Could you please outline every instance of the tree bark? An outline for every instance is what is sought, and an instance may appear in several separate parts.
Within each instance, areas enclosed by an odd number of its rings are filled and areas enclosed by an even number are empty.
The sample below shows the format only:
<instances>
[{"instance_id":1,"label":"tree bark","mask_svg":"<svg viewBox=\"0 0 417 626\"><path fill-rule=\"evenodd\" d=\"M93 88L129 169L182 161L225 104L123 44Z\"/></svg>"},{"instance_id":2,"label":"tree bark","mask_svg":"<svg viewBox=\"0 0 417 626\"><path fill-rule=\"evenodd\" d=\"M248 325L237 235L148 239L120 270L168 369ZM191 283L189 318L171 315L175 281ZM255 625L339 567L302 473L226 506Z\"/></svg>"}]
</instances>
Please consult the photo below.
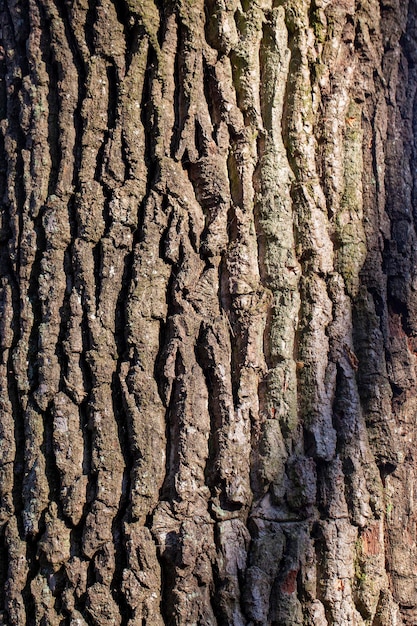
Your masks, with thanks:
<instances>
[{"instance_id":1,"label":"tree bark","mask_svg":"<svg viewBox=\"0 0 417 626\"><path fill-rule=\"evenodd\" d=\"M57 625L409 626L417 624L416 464L417 248L416 171L417 3L412 0L15 0L1 0L0 323L0 623L8 626Z\"/></svg>"}]
</instances>

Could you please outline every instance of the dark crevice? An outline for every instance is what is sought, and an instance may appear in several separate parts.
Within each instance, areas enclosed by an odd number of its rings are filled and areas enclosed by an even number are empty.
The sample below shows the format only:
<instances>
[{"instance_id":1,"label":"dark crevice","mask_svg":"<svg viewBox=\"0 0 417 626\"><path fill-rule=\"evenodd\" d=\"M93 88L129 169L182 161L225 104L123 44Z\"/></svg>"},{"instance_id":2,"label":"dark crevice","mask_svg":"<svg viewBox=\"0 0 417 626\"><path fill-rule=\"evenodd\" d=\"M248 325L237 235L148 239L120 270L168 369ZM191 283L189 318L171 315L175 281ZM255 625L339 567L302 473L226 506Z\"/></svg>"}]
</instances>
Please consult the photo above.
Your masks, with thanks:
<instances>
[{"instance_id":1,"label":"dark crevice","mask_svg":"<svg viewBox=\"0 0 417 626\"><path fill-rule=\"evenodd\" d=\"M154 372L154 376L158 389L159 397L166 408L169 404L169 398L166 393L167 383L164 373L164 360L166 357L166 352L169 340L169 332L170 324L166 321L161 321L159 331L159 345L160 347L155 361Z\"/></svg>"},{"instance_id":2,"label":"dark crevice","mask_svg":"<svg viewBox=\"0 0 417 626\"><path fill-rule=\"evenodd\" d=\"M94 247L92 252L94 261L94 274L95 296L95 306L97 312L100 305L100 298L102 282L102 244L100 240Z\"/></svg>"},{"instance_id":3,"label":"dark crevice","mask_svg":"<svg viewBox=\"0 0 417 626\"><path fill-rule=\"evenodd\" d=\"M273 118L272 114L274 103L275 90L271 93L270 88L271 84L275 88L277 68L275 66L273 54L276 47L274 26L270 21L263 23L262 32L262 37L259 50L260 84L260 104L262 120L262 125L267 131L271 131L273 127Z\"/></svg>"},{"instance_id":4,"label":"dark crevice","mask_svg":"<svg viewBox=\"0 0 417 626\"><path fill-rule=\"evenodd\" d=\"M91 462L92 440L92 435L91 431L88 426L88 400L84 400L79 406L79 413L80 429L82 433L83 439L83 461L82 466L83 474L90 476L91 474Z\"/></svg>"},{"instance_id":5,"label":"dark crevice","mask_svg":"<svg viewBox=\"0 0 417 626\"><path fill-rule=\"evenodd\" d=\"M206 155L207 149L207 143L208 139L205 135L201 124L198 119L195 119L194 130L194 138L195 146L197 150L199 159Z\"/></svg>"},{"instance_id":6,"label":"dark crevice","mask_svg":"<svg viewBox=\"0 0 417 626\"><path fill-rule=\"evenodd\" d=\"M236 96L237 105L242 113L246 125L251 125L251 120L247 118L249 113L247 104L245 101L245 93L244 95L242 76L248 68L248 61L244 52L237 50L232 50L229 55L231 63L232 73L232 78ZM241 32L242 26L242 15L239 11L239 17L236 21L235 19L238 32Z\"/></svg>"},{"instance_id":7,"label":"dark crevice","mask_svg":"<svg viewBox=\"0 0 417 626\"><path fill-rule=\"evenodd\" d=\"M174 278L178 272L178 263L170 257L168 252L169 246L169 234L173 226L175 220L177 219L177 227L178 223L177 215L175 210L171 210L168 216L167 225L162 234L159 241L159 257L168 265L172 266L173 270L171 273L170 278L169 286L171 286L173 282ZM171 208L167 196L164 196L165 203L167 208ZM172 291L169 287L168 292Z\"/></svg>"},{"instance_id":8,"label":"dark crevice","mask_svg":"<svg viewBox=\"0 0 417 626\"><path fill-rule=\"evenodd\" d=\"M22 590L22 598L24 603L26 614L26 626L39 626L36 622L36 607L34 598L31 591L31 584L38 574L40 570L40 562L38 558L38 542L45 529L45 512L44 510L39 523L39 533L34 537L27 537L25 542L26 548L26 560L28 567L28 574L24 588Z\"/></svg>"},{"instance_id":9,"label":"dark crevice","mask_svg":"<svg viewBox=\"0 0 417 626\"><path fill-rule=\"evenodd\" d=\"M107 236L112 223L111 213L109 208L113 193L112 186L114 176L111 170L111 145L113 132L118 122L118 93L119 83L115 66L109 64L106 69L108 94L107 107L107 124L101 145L97 154L94 178L102 187L103 194L105 199L102 208L105 227L104 236ZM101 286L101 271L96 276L96 289L100 294ZM99 300L96 298L97 306Z\"/></svg>"},{"instance_id":10,"label":"dark crevice","mask_svg":"<svg viewBox=\"0 0 417 626\"><path fill-rule=\"evenodd\" d=\"M20 58L18 64L25 70L25 75L29 74L28 69L27 58L25 54L26 50L25 46L30 30L30 13L25 5L23 12L20 9L20 4L13 2L3 2L2 7L3 12L6 13L9 19L9 24L12 30L12 34Z\"/></svg>"},{"instance_id":11,"label":"dark crevice","mask_svg":"<svg viewBox=\"0 0 417 626\"><path fill-rule=\"evenodd\" d=\"M13 207L13 191L10 195L6 192L4 200L9 212L8 224L12 225L14 216L18 215L18 230L11 228L12 232L9 241L9 254L16 278L20 273L20 261L19 254L23 224L23 218L25 198L25 190L23 185L24 177L24 166L22 150L26 147L26 139L25 134L19 123L21 118L21 110L19 98L19 93L22 88L22 82L19 76L14 76L14 67L20 67L23 75L30 75L26 51L26 40L19 39L17 31L21 28L22 32L28 30L27 14L16 16L15 11L9 9L7 2L3 13L2 40L5 50L15 50L15 55L11 58L6 54L4 58L6 67L5 78L5 86L7 97L5 115L8 121L8 136L16 142L16 153L8 150L5 161L7 165L9 175L6 184L13 187L16 203ZM13 22L13 17L18 19L18 24L15 29ZM20 286L17 281L16 288L20 291Z\"/></svg>"},{"instance_id":12,"label":"dark crevice","mask_svg":"<svg viewBox=\"0 0 417 626\"><path fill-rule=\"evenodd\" d=\"M175 599L173 594L176 584L176 575L175 566L176 554L178 549L179 537L176 532L171 531L167 533L165 541L166 548L164 553L159 555L159 560L161 567L161 598L160 611L166 626L175 626L176 622L174 619L175 611Z\"/></svg>"},{"instance_id":13,"label":"dark crevice","mask_svg":"<svg viewBox=\"0 0 417 626\"><path fill-rule=\"evenodd\" d=\"M69 361L68 356L64 347L64 343L67 337L69 324L71 316L70 298L72 290L72 282L73 278L72 274L71 251L71 246L68 246L64 254L64 270L67 282L66 288L62 305L59 310L60 320L60 325L57 344L55 353L57 357L60 368L60 375L59 390L62 391L62 390L66 391L67 385L65 380L69 369Z\"/></svg>"},{"instance_id":14,"label":"dark crevice","mask_svg":"<svg viewBox=\"0 0 417 626\"><path fill-rule=\"evenodd\" d=\"M325 569L325 565L327 561L327 552L326 539L323 530L323 525L319 522L315 522L313 528L312 535L314 539L314 544L317 567L317 580L322 581L328 579L328 574ZM317 585L317 598L323 605L326 619L328 624L332 624L333 620L331 608L325 594L323 585Z\"/></svg>"},{"instance_id":15,"label":"dark crevice","mask_svg":"<svg viewBox=\"0 0 417 626\"><path fill-rule=\"evenodd\" d=\"M228 319L230 324L231 334L231 375L232 393L234 406L236 409L239 405L240 373L243 365L242 356L244 353L247 340L247 331L242 326L232 306Z\"/></svg>"},{"instance_id":16,"label":"dark crevice","mask_svg":"<svg viewBox=\"0 0 417 626\"><path fill-rule=\"evenodd\" d=\"M155 80L157 71L157 57L151 45L148 50L147 67L144 79L142 96L141 101L141 121L144 129L146 129L145 136L145 144L144 159L148 170L147 183L147 192L142 204L144 208L150 189L156 185L159 174L159 167L155 153L155 129L158 122L153 103L152 91L153 81Z\"/></svg>"},{"instance_id":17,"label":"dark crevice","mask_svg":"<svg viewBox=\"0 0 417 626\"><path fill-rule=\"evenodd\" d=\"M413 328L410 324L410 312L407 303L402 301L395 295L390 294L391 281L388 279L387 289L388 295L387 299L388 311L390 315L398 316L401 324L401 329L405 336L413 336Z\"/></svg>"},{"instance_id":18,"label":"dark crevice","mask_svg":"<svg viewBox=\"0 0 417 626\"><path fill-rule=\"evenodd\" d=\"M337 364L337 368L334 398L332 409L332 424L336 434L336 452L342 457L346 450L349 438L355 436L353 434L355 426L347 413L346 409L350 410L348 385L345 374L341 366Z\"/></svg>"},{"instance_id":19,"label":"dark crevice","mask_svg":"<svg viewBox=\"0 0 417 626\"><path fill-rule=\"evenodd\" d=\"M70 534L70 554L71 558L78 557L76 558L84 559L82 546L83 538L83 533L85 525L85 520L90 509L91 508L89 503L86 503L83 508L83 513L81 518L77 525L72 528Z\"/></svg>"},{"instance_id":20,"label":"dark crevice","mask_svg":"<svg viewBox=\"0 0 417 626\"><path fill-rule=\"evenodd\" d=\"M14 508L20 536L24 537L24 529L21 514L24 508L23 497L23 485L25 462L25 428L23 410L21 403L19 399L19 394L16 380L13 374L13 366L12 351L11 349L8 361L8 370L11 374L7 378L9 400L11 404L14 421L14 435L15 447L14 470L14 477L12 495Z\"/></svg>"},{"instance_id":21,"label":"dark crevice","mask_svg":"<svg viewBox=\"0 0 417 626\"><path fill-rule=\"evenodd\" d=\"M179 24L178 28L177 47L174 64L174 81L175 85L173 102L174 112L174 126L172 130L172 134L170 150L172 159L173 157L174 159L178 150L180 141L184 116L182 113L181 82L180 70L181 66L180 52L181 40L181 30Z\"/></svg>"},{"instance_id":22,"label":"dark crevice","mask_svg":"<svg viewBox=\"0 0 417 626\"><path fill-rule=\"evenodd\" d=\"M124 166L124 182L130 179L134 178L132 172L132 168L128 152L130 151L128 150L129 146L122 131L121 138L121 156Z\"/></svg>"},{"instance_id":23,"label":"dark crevice","mask_svg":"<svg viewBox=\"0 0 417 626\"><path fill-rule=\"evenodd\" d=\"M113 527L113 537L115 549L115 561L116 563L114 575L111 584L112 596L116 603L119 609L121 617L120 626L127 626L132 623L134 615L133 611L124 593L122 592L121 587L123 580L123 571L128 565L125 548L122 542L123 533L122 520L117 514Z\"/></svg>"},{"instance_id":24,"label":"dark crevice","mask_svg":"<svg viewBox=\"0 0 417 626\"><path fill-rule=\"evenodd\" d=\"M113 409L118 431L118 438L125 465L121 497L118 510L117 519L122 520L126 514L129 502L131 487L130 477L134 462L129 436L129 429L128 418L125 410L123 406L123 396L120 384L120 372L113 374L112 389Z\"/></svg>"},{"instance_id":25,"label":"dark crevice","mask_svg":"<svg viewBox=\"0 0 417 626\"><path fill-rule=\"evenodd\" d=\"M174 8L174 3L170 0L154 0L154 4L155 4L159 12L160 19L159 20L159 28L157 34L157 40L160 47L162 47L165 37L166 31L166 27L168 20L169 15L171 14Z\"/></svg>"},{"instance_id":26,"label":"dark crevice","mask_svg":"<svg viewBox=\"0 0 417 626\"><path fill-rule=\"evenodd\" d=\"M32 390L38 387L39 383L39 370L40 356L38 343L39 337L39 327L43 318L43 307L39 295L39 279L42 273L42 261L46 248L46 241L44 229L43 229L41 216L40 213L34 222L34 231L36 236L35 255L31 270L27 295L32 309L33 321L28 343L28 351L27 355L28 363L28 378L30 386Z\"/></svg>"},{"instance_id":27,"label":"dark crevice","mask_svg":"<svg viewBox=\"0 0 417 626\"><path fill-rule=\"evenodd\" d=\"M14 265L15 274L19 291L21 289L19 280L21 265L21 260L20 255L25 211L23 209L25 201L25 192L23 184L24 176L24 164L21 150L17 153L14 166L15 170L14 187L16 206L12 208L13 199L8 206L10 207L10 221L13 223L14 214L18 216L18 231L13 233L13 239L9 239L9 248L11 259ZM17 145L23 148L25 144L23 137L19 132L17 138ZM12 138L14 133L10 132ZM13 110L10 115L14 115Z\"/></svg>"},{"instance_id":28,"label":"dark crevice","mask_svg":"<svg viewBox=\"0 0 417 626\"><path fill-rule=\"evenodd\" d=\"M111 227L113 223L113 220L111 215L110 204L113 198L113 191L111 187L105 183L101 181L103 194L104 196L104 201L102 207L102 215L105 226L104 231L103 237L108 237Z\"/></svg>"},{"instance_id":29,"label":"dark crevice","mask_svg":"<svg viewBox=\"0 0 417 626\"><path fill-rule=\"evenodd\" d=\"M172 593L175 587L176 582L175 567L172 563L167 562L161 558L162 586L161 596L162 598L160 609L164 622L167 626L175 626L174 616L175 606L175 601L172 597Z\"/></svg>"},{"instance_id":30,"label":"dark crevice","mask_svg":"<svg viewBox=\"0 0 417 626\"><path fill-rule=\"evenodd\" d=\"M133 617L133 612L124 594L121 589L123 580L123 571L128 568L127 554L123 542L124 533L123 526L128 519L128 512L130 503L131 483L131 477L134 464L134 460L131 450L129 438L128 418L123 407L123 396L120 384L120 372L113 374L112 389L113 409L118 431L118 438L125 465L122 486L122 492L117 513L113 521L112 528L113 539L115 550L115 570L111 585L113 596L120 610L122 617L121 626L126 626Z\"/></svg>"},{"instance_id":31,"label":"dark crevice","mask_svg":"<svg viewBox=\"0 0 417 626\"><path fill-rule=\"evenodd\" d=\"M413 213L414 227L416 227L417 219L417 143L415 140L412 145L411 154L410 164L410 168L412 175L412 181L411 200ZM412 124L412 133L413 137L417 137L417 90L414 95L413 101Z\"/></svg>"},{"instance_id":32,"label":"dark crevice","mask_svg":"<svg viewBox=\"0 0 417 626\"><path fill-rule=\"evenodd\" d=\"M53 594L55 598L54 604L54 608L58 615L62 615L64 612L64 604L62 596L64 592L65 588L65 566L61 566L56 572L49 565L47 571L43 572L45 576L48 580L49 586L52 587ZM62 626L62 620L59 625Z\"/></svg>"},{"instance_id":33,"label":"dark crevice","mask_svg":"<svg viewBox=\"0 0 417 626\"><path fill-rule=\"evenodd\" d=\"M60 82L60 72L58 63L55 58L51 35L49 25L50 19L45 15L45 11L42 2L40 8L42 19L41 41L40 41L42 56L48 76L47 100L48 104L48 136L47 143L51 161L48 186L48 196L54 193L57 185L59 168L62 158L59 136L59 126L60 104L58 90L58 86Z\"/></svg>"},{"instance_id":34,"label":"dark crevice","mask_svg":"<svg viewBox=\"0 0 417 626\"><path fill-rule=\"evenodd\" d=\"M267 137L263 135L259 135L257 143L257 166L254 172L253 181L255 193L259 194L261 199L255 200L254 207L254 223L257 241L258 255L258 266L261 284L268 288L272 278L268 270L266 262L268 255L268 237L264 227L265 212L269 209L264 207L264 202L262 198L263 184L261 170L262 161L267 152L266 145ZM263 350L267 371L273 368L277 363L277 355L273 358L272 354L271 339L271 332L274 314L272 306L269 306L267 311L263 336ZM261 45L265 47L264 58L260 55L261 80L259 84L263 84L262 76L268 61L266 57L268 51L273 45L272 40L271 25L269 23L267 32L264 24L264 34ZM272 121L272 104L269 104L269 97L261 91L261 111L263 108L263 125L268 127ZM260 382L258 395L259 399L261 412L266 409L267 402L266 398L268 384L266 380ZM266 117L268 113L268 126L266 123ZM264 97L265 103L262 102L262 96ZM268 77L270 82L273 77Z\"/></svg>"},{"instance_id":35,"label":"dark crevice","mask_svg":"<svg viewBox=\"0 0 417 626\"><path fill-rule=\"evenodd\" d=\"M265 326L263 334L263 351L267 372L271 371L275 367L285 359L275 352L274 355L272 350L271 333L276 316L273 311L272 305L267 311L265 321ZM265 376L265 380L260 383L262 387L268 386L267 382L267 373ZM266 406L266 402L262 402L260 409Z\"/></svg>"},{"instance_id":36,"label":"dark crevice","mask_svg":"<svg viewBox=\"0 0 417 626\"><path fill-rule=\"evenodd\" d=\"M234 309L233 296L230 292L229 281L228 257L226 253L222 258L219 268L219 285L220 309L225 317L229 330L230 341L231 349L230 358L232 393L234 407L238 406L239 400L238 393L240 381L240 371L241 367L240 358L240 348L244 339L241 335L241 329L238 318ZM233 244L238 239L239 233L236 212L232 202L227 215L227 229L229 244L228 243L229 252L233 251Z\"/></svg>"},{"instance_id":37,"label":"dark crevice","mask_svg":"<svg viewBox=\"0 0 417 626\"><path fill-rule=\"evenodd\" d=\"M79 596L80 597L75 596L75 607L81 614L86 623L90 626L97 626L97 621L90 614L86 607L87 601L87 594L86 592ZM94 563L94 559L91 559L87 568L86 585L87 589L93 585L96 581L96 575Z\"/></svg>"},{"instance_id":38,"label":"dark crevice","mask_svg":"<svg viewBox=\"0 0 417 626\"><path fill-rule=\"evenodd\" d=\"M233 329L230 324L230 313L232 301L229 286L229 281L230 277L229 272L227 266L227 260L225 254L223 254L220 261L218 270L219 274L219 282L218 280L219 288L218 294L219 300L219 309L224 316L226 316L230 334L232 340L234 337Z\"/></svg>"},{"instance_id":39,"label":"dark crevice","mask_svg":"<svg viewBox=\"0 0 417 626\"><path fill-rule=\"evenodd\" d=\"M20 149L24 146L24 135L17 122L19 118L19 103L11 87L13 83L6 74L6 63L2 63L1 98L2 117L8 117L8 131L10 136L15 138L17 143L17 152L15 164L15 186L17 205L12 210L12 205L8 198L7 187L11 180L10 174L13 170L13 158L5 149L3 135L1 139L1 153L0 176L1 184L0 195L2 216L2 221L0 229L0 269L3 280L9 284L11 289L12 318L11 327L13 334L6 365L7 378L4 382L7 387L7 395L12 408L15 450L13 465L13 484L10 489L20 538L25 536L21 514L24 507L23 500L24 453L25 449L25 435L23 409L15 373L13 356L20 337L20 285L17 278L19 274L20 266L18 254L23 220L22 216L25 194L21 183L23 175L23 162ZM12 217L15 212L19 215L20 230L15 233L11 225ZM7 47L12 45L7 36L7 25L3 30L3 44ZM4 12L4 21L8 20ZM8 563L5 557L4 566ZM26 59L23 64L26 68Z\"/></svg>"},{"instance_id":40,"label":"dark crevice","mask_svg":"<svg viewBox=\"0 0 417 626\"><path fill-rule=\"evenodd\" d=\"M9 564L9 554L8 543L5 536L5 531L6 525L2 525L0 529L0 588L1 592L0 607L0 623L5 626L9 626L10 623L5 610L7 605L6 599L8 594L6 593Z\"/></svg>"},{"instance_id":41,"label":"dark crevice","mask_svg":"<svg viewBox=\"0 0 417 626\"><path fill-rule=\"evenodd\" d=\"M229 153L227 161L228 175L230 183L230 190L232 201L236 206L243 207L243 192L242 181L240 175L235 152L238 150L238 145L236 142L232 142L232 148ZM231 216L228 215L228 221L227 223L228 227L229 239L237 239L237 222L236 217L234 214L233 203L230 209Z\"/></svg>"},{"instance_id":42,"label":"dark crevice","mask_svg":"<svg viewBox=\"0 0 417 626\"><path fill-rule=\"evenodd\" d=\"M65 519L67 522L71 523L69 519L65 516L60 498L60 487L59 472L55 458L53 438L53 417L50 404L47 409L42 415L43 423L43 441L41 448L45 458L45 473L49 488L48 499L57 503L59 514L61 519Z\"/></svg>"},{"instance_id":43,"label":"dark crevice","mask_svg":"<svg viewBox=\"0 0 417 626\"><path fill-rule=\"evenodd\" d=\"M92 470L89 474L88 478L88 482L86 490L86 503L83 510L83 516L84 514L88 515L89 512L91 512L93 504L99 501L97 497L98 491L98 473ZM92 439L93 441L93 434Z\"/></svg>"},{"instance_id":44,"label":"dark crevice","mask_svg":"<svg viewBox=\"0 0 417 626\"><path fill-rule=\"evenodd\" d=\"M118 120L118 95L119 81L117 75L116 69L114 65L108 65L106 70L108 83L108 96L107 119L107 132L108 132L115 128Z\"/></svg>"},{"instance_id":45,"label":"dark crevice","mask_svg":"<svg viewBox=\"0 0 417 626\"><path fill-rule=\"evenodd\" d=\"M295 182L299 179L298 172L296 147L297 143L294 139L291 127L292 114L296 105L294 101L295 97L295 87L297 83L295 79L300 70L302 62L300 52L294 37L289 31L288 47L291 53L287 78L285 86L285 94L283 100L283 108L281 128L281 132L282 140L286 150L287 159L295 178Z\"/></svg>"},{"instance_id":46,"label":"dark crevice","mask_svg":"<svg viewBox=\"0 0 417 626\"><path fill-rule=\"evenodd\" d=\"M208 454L204 471L205 479L205 483L210 489L212 496L215 496L215 488L218 483L218 469L217 462L220 456L219 436L221 436L221 430L225 420L219 400L219 396L221 392L221 382L216 375L216 364L214 355L208 346L208 336L211 328L202 323L195 350L196 362L201 368L205 377L208 394L208 409L210 420L210 430L208 444Z\"/></svg>"},{"instance_id":47,"label":"dark crevice","mask_svg":"<svg viewBox=\"0 0 417 626\"><path fill-rule=\"evenodd\" d=\"M386 479L390 474L394 473L397 468L398 465L388 461L386 462L380 462L378 465L378 469L380 474L382 486L385 488L386 484Z\"/></svg>"},{"instance_id":48,"label":"dark crevice","mask_svg":"<svg viewBox=\"0 0 417 626\"><path fill-rule=\"evenodd\" d=\"M5 528L3 525L0 529L0 623L5 622L5 626L8 625L8 620L5 619L5 615L3 612L5 609L5 584L8 577L9 557L6 539L5 538Z\"/></svg>"},{"instance_id":49,"label":"dark crevice","mask_svg":"<svg viewBox=\"0 0 417 626\"><path fill-rule=\"evenodd\" d=\"M61 0L56 0L56 8L64 26L67 43L71 51L73 59L74 66L76 70L78 85L78 100L73 117L75 132L75 137L73 149L74 164L73 175L73 181L74 189L77 189L79 184L79 175L81 162L82 148L82 137L84 130L84 125L81 113L82 106L87 94L85 62L74 32L71 27L71 17L69 13L70 9L69 5ZM76 222L74 215L74 203L72 198L69 207L69 213L73 236L75 235L73 229Z\"/></svg>"},{"instance_id":50,"label":"dark crevice","mask_svg":"<svg viewBox=\"0 0 417 626\"><path fill-rule=\"evenodd\" d=\"M320 519L325 520L329 518L329 508L326 495L326 492L332 488L329 478L329 473L330 463L322 459L316 459L315 461L317 480L317 508L320 515Z\"/></svg>"},{"instance_id":51,"label":"dark crevice","mask_svg":"<svg viewBox=\"0 0 417 626\"><path fill-rule=\"evenodd\" d=\"M212 138L216 143L216 130L222 120L222 116L221 111L223 103L219 87L215 75L215 70L212 65L208 64L204 56L203 57L203 85L204 93L213 129Z\"/></svg>"},{"instance_id":52,"label":"dark crevice","mask_svg":"<svg viewBox=\"0 0 417 626\"><path fill-rule=\"evenodd\" d=\"M386 303L380 292L377 288L369 287L368 289L373 299L375 310L376 315L380 318L380 323L381 331L383 330L382 325L383 327L383 323L386 313Z\"/></svg>"},{"instance_id":53,"label":"dark crevice","mask_svg":"<svg viewBox=\"0 0 417 626\"><path fill-rule=\"evenodd\" d=\"M170 203L169 195L165 194L162 196L161 207L161 213L165 216L167 216L167 225L160 237L159 242L159 258L163 260L166 263L173 266L175 264L166 256L166 239L171 226L173 220L174 212Z\"/></svg>"},{"instance_id":54,"label":"dark crevice","mask_svg":"<svg viewBox=\"0 0 417 626\"><path fill-rule=\"evenodd\" d=\"M128 567L128 563L125 548L123 544L123 518L117 514L113 524L113 538L115 549L115 572L111 583L112 595L120 611L121 619L120 626L127 626L132 623L134 617L134 613L126 597L121 588L123 581L123 571Z\"/></svg>"},{"instance_id":55,"label":"dark crevice","mask_svg":"<svg viewBox=\"0 0 417 626\"><path fill-rule=\"evenodd\" d=\"M183 379L184 371L184 364L179 350L177 350L175 364L175 378L172 384L172 389L166 415L166 466L165 477L160 492L160 500L170 501L175 498L175 475L179 472L180 458L180 437L182 422L180 417L186 396L186 392Z\"/></svg>"},{"instance_id":56,"label":"dark crevice","mask_svg":"<svg viewBox=\"0 0 417 626\"><path fill-rule=\"evenodd\" d=\"M83 464L83 473L88 476L88 480L86 492L87 494L87 502L84 508L85 515L89 509L97 491L97 476L92 473L92 462L93 436L90 424L89 414L90 408L89 399L89 395L93 387L93 381L90 367L87 361L87 353L90 348L90 335L88 327L88 322L85 309L84 308L82 323L81 322L82 334L83 350L80 356L80 366L84 381L84 388L88 397L79 405L80 423L80 427L82 432L84 445Z\"/></svg>"},{"instance_id":57,"label":"dark crevice","mask_svg":"<svg viewBox=\"0 0 417 626\"><path fill-rule=\"evenodd\" d=\"M140 43L145 37L146 34L142 24L138 23L137 19L135 19L134 23L127 29L126 25L124 26L126 35L126 53L125 58L126 70L126 74L130 71L130 67L132 63L134 57L137 53L139 51ZM121 3L116 1L116 7L120 7Z\"/></svg>"},{"instance_id":58,"label":"dark crevice","mask_svg":"<svg viewBox=\"0 0 417 626\"><path fill-rule=\"evenodd\" d=\"M92 56L95 54L95 23L97 15L96 10L96 4L95 0L88 0L88 9L86 15L86 20L85 24L84 33L85 42L87 46L89 51L89 55Z\"/></svg>"},{"instance_id":59,"label":"dark crevice","mask_svg":"<svg viewBox=\"0 0 417 626\"><path fill-rule=\"evenodd\" d=\"M124 269L121 283L121 287L116 304L115 317L115 330L114 337L117 349L119 360L119 366L121 359L126 359L128 349L126 332L127 334L127 309L133 277L134 265L134 260L135 254L133 249L126 254L124 260Z\"/></svg>"},{"instance_id":60,"label":"dark crevice","mask_svg":"<svg viewBox=\"0 0 417 626\"><path fill-rule=\"evenodd\" d=\"M166 292L167 294L167 300L168 308L167 317L172 316L178 313L182 313L183 309L182 304L178 302L177 293L182 290L181 283L181 279L184 266L185 254L182 240L179 245L178 261L172 262L172 269L168 283Z\"/></svg>"},{"instance_id":61,"label":"dark crevice","mask_svg":"<svg viewBox=\"0 0 417 626\"><path fill-rule=\"evenodd\" d=\"M117 0L115 1L112 0L116 15L119 22L123 27L123 32L126 44L125 64L127 73L129 70L133 55L134 55L138 48L138 43L140 30L140 26L134 18L129 9L129 3L124 1L121 2Z\"/></svg>"},{"instance_id":62,"label":"dark crevice","mask_svg":"<svg viewBox=\"0 0 417 626\"><path fill-rule=\"evenodd\" d=\"M0 135L0 199L1 203L0 210L0 246L11 237L11 232L5 216L5 207L2 205L6 196L7 186L7 163L3 132ZM0 120L7 119L7 99L6 76L6 65L4 61L0 59Z\"/></svg>"}]
</instances>

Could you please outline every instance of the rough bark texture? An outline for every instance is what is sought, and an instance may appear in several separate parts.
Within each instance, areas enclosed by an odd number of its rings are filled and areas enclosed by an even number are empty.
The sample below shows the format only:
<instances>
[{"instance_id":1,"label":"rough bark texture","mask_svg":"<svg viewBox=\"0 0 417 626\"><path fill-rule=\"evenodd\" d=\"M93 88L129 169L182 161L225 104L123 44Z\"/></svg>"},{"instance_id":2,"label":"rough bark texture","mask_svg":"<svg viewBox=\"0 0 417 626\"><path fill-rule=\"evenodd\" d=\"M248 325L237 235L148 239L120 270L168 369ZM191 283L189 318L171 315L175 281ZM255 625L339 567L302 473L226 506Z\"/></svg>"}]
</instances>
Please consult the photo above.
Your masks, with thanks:
<instances>
[{"instance_id":1,"label":"rough bark texture","mask_svg":"<svg viewBox=\"0 0 417 626\"><path fill-rule=\"evenodd\" d=\"M0 180L1 350L0 377L0 623L5 625L134 626L184 625L391 626L417 625L416 459L417 253L417 106L417 5L415 0L123 0L1 0Z\"/></svg>"}]
</instances>

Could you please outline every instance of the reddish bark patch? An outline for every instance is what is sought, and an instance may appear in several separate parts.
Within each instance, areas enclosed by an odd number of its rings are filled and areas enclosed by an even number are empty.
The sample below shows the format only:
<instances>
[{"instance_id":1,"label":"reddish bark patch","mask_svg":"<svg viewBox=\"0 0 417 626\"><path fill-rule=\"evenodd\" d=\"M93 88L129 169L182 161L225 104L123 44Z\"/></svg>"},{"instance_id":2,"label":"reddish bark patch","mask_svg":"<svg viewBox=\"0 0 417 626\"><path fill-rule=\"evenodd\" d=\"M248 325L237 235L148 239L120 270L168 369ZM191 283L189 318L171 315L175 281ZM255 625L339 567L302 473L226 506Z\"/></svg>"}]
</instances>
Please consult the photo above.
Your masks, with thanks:
<instances>
[{"instance_id":1,"label":"reddish bark patch","mask_svg":"<svg viewBox=\"0 0 417 626\"><path fill-rule=\"evenodd\" d=\"M402 320L402 315L395 313L391 313L388 320L389 324L389 328L391 337L401 338L406 337L406 333L404 331Z\"/></svg>"},{"instance_id":2,"label":"reddish bark patch","mask_svg":"<svg viewBox=\"0 0 417 626\"><path fill-rule=\"evenodd\" d=\"M410 352L414 354L414 356L417 356L417 337L413 336L407 338L408 347L410 351Z\"/></svg>"},{"instance_id":3,"label":"reddish bark patch","mask_svg":"<svg viewBox=\"0 0 417 626\"><path fill-rule=\"evenodd\" d=\"M290 594L294 593L296 589L296 581L299 569L294 569L296 570L290 570L287 575L281 586L281 591L285 593Z\"/></svg>"},{"instance_id":4,"label":"reddish bark patch","mask_svg":"<svg viewBox=\"0 0 417 626\"><path fill-rule=\"evenodd\" d=\"M377 524L372 526L365 530L361 537L362 541L362 545L364 554L369 555L375 555L380 553L382 548L379 538L379 525Z\"/></svg>"}]
</instances>

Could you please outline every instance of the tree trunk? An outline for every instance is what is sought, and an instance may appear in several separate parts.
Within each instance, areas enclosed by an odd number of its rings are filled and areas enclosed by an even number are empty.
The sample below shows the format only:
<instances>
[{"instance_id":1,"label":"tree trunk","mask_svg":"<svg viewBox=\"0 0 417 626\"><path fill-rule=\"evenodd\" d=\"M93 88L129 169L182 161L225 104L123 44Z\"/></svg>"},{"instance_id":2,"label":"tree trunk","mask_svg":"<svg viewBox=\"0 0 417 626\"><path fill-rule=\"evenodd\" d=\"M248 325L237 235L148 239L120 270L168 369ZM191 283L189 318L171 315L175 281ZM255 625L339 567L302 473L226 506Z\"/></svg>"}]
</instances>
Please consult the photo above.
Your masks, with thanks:
<instances>
[{"instance_id":1,"label":"tree trunk","mask_svg":"<svg viewBox=\"0 0 417 626\"><path fill-rule=\"evenodd\" d=\"M416 447L417 265L417 149L417 2L411 0L63 0L1 0L0 186L1 341L0 386L0 623L5 625L134 626L184 625L283 626L394 626L417 625Z\"/></svg>"}]
</instances>

